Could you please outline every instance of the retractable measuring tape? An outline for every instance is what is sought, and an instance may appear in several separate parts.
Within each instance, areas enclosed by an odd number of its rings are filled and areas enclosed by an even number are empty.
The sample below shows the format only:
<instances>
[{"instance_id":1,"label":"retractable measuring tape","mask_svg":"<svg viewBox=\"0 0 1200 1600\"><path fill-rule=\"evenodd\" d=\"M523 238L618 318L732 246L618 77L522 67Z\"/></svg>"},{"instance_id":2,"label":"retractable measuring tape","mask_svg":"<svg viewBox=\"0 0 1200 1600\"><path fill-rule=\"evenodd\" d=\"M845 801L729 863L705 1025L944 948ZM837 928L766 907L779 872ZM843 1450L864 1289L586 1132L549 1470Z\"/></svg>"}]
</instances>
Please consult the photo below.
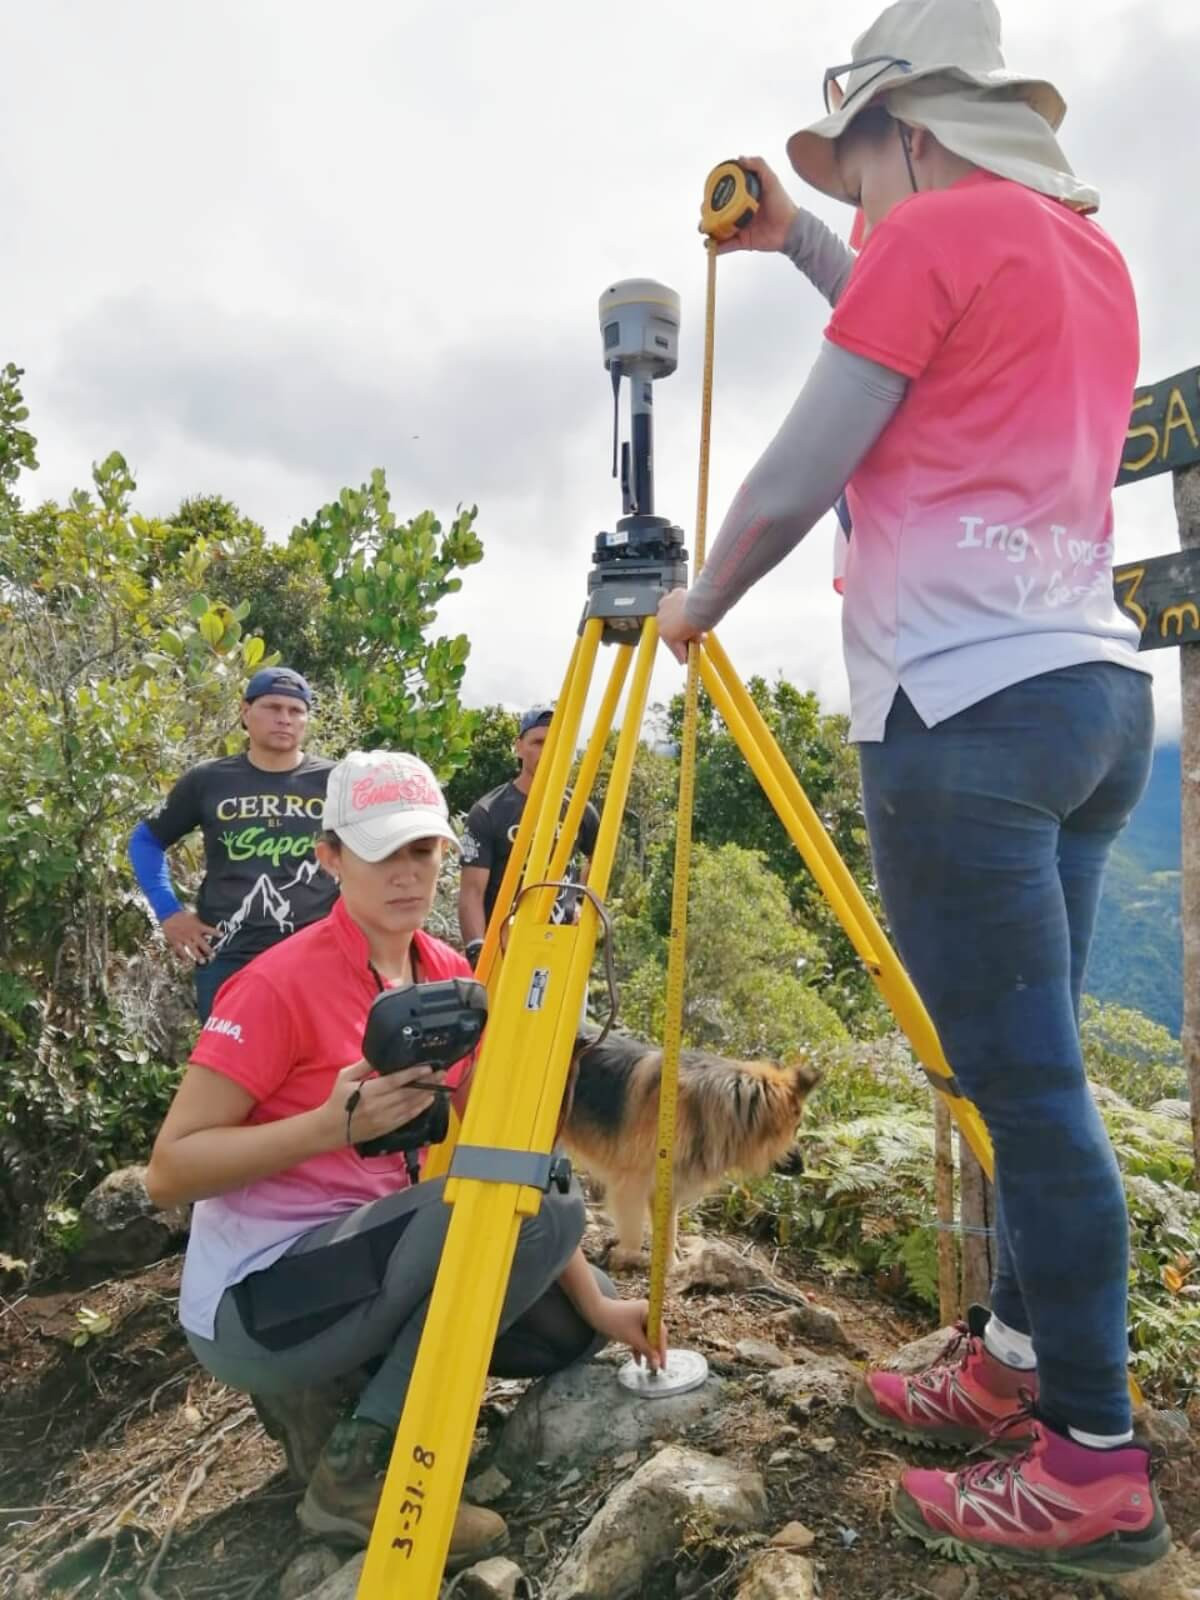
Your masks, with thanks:
<instances>
[{"instance_id":1,"label":"retractable measuring tape","mask_svg":"<svg viewBox=\"0 0 1200 1600\"><path fill-rule=\"evenodd\" d=\"M656 1146L656 1174L653 1201L648 1330L651 1345L657 1345L660 1336L668 1264L667 1255L673 1199L679 1068L682 1044L688 901L694 799L699 676L698 647L694 641L689 644L681 740L676 842L665 1002L665 1019ZM715 326L716 244L730 240L757 215L762 190L759 177L731 160L716 166L705 181L700 231L706 235L707 267L704 352L693 582L705 560L709 477ZM642 1393L654 1394L653 1378L637 1385Z\"/></svg>"},{"instance_id":2,"label":"retractable measuring tape","mask_svg":"<svg viewBox=\"0 0 1200 1600\"><path fill-rule=\"evenodd\" d=\"M714 168L705 181L700 226L700 231L718 242L727 242L752 221L758 211L762 192L761 182L757 175L734 161L725 161Z\"/></svg>"}]
</instances>

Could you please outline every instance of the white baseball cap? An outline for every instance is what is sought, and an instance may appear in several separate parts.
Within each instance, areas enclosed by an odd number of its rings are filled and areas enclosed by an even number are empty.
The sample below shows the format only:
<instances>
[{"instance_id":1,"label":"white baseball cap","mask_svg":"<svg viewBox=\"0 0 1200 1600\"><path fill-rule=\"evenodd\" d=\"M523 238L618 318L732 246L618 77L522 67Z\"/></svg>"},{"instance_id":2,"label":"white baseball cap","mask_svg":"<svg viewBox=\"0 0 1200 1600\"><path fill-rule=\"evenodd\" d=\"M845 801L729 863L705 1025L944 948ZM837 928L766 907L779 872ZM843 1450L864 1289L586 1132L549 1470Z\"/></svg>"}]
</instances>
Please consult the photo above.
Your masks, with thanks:
<instances>
[{"instance_id":1,"label":"white baseball cap","mask_svg":"<svg viewBox=\"0 0 1200 1600\"><path fill-rule=\"evenodd\" d=\"M422 838L439 837L457 846L457 839L449 823L447 802L432 770L414 754L376 751L350 753L330 771L324 813L324 827L337 835L356 855L369 862L378 862L405 845Z\"/></svg>"}]
</instances>

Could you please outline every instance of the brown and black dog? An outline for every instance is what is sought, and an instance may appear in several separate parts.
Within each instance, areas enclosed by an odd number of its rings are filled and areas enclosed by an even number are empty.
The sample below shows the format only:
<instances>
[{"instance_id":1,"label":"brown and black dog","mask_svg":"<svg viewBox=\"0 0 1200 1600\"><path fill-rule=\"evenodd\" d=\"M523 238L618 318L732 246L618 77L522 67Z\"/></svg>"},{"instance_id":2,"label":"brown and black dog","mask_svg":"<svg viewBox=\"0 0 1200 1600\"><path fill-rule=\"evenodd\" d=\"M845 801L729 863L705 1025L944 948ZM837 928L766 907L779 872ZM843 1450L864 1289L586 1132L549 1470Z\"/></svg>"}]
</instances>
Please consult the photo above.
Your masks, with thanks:
<instances>
[{"instance_id":1,"label":"brown and black dog","mask_svg":"<svg viewBox=\"0 0 1200 1600\"><path fill-rule=\"evenodd\" d=\"M677 1212L715 1189L728 1172L760 1177L771 1170L798 1171L801 1165L792 1143L806 1098L821 1075L805 1061L787 1065L729 1059L689 1049L681 1054L674 1168L674 1189L667 1261L675 1260ZM652 1204L657 1136L657 1112L663 1050L637 1039L612 1034L596 1045L581 1037L573 1100L559 1139L579 1164L605 1184L605 1206L618 1233L609 1264L615 1267L633 1265L641 1258L643 1225Z\"/></svg>"}]
</instances>

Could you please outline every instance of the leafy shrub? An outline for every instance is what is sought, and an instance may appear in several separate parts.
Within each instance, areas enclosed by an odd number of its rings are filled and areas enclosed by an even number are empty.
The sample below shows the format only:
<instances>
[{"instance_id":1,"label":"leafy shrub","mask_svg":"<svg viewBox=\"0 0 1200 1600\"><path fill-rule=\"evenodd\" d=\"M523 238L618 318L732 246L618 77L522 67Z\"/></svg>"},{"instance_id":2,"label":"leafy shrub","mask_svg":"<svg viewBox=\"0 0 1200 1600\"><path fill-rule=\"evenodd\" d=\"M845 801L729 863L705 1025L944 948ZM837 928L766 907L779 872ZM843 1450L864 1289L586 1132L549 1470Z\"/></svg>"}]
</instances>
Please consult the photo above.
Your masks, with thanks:
<instances>
[{"instance_id":1,"label":"leafy shrub","mask_svg":"<svg viewBox=\"0 0 1200 1600\"><path fill-rule=\"evenodd\" d=\"M737 1184L706 1203L709 1215L769 1239L830 1275L887 1274L887 1285L934 1311L938 1305L931 1095L900 1037L827 1052L828 1073L797 1134L806 1160L804 1175ZM1200 1388L1200 1195L1195 1191L1190 1132L1185 1124L1116 1102L1101 1108L1124 1178L1131 1223L1130 1320L1134 1369L1150 1395L1182 1403Z\"/></svg>"},{"instance_id":2,"label":"leafy shrub","mask_svg":"<svg viewBox=\"0 0 1200 1600\"><path fill-rule=\"evenodd\" d=\"M690 877L687 971L684 1013L684 1043L733 1055L781 1057L847 1037L841 1020L814 990L807 976L822 951L818 941L804 928L790 906L783 884L769 871L760 855L730 843L714 848L695 846ZM622 983L621 1017L630 1030L661 1040L665 1019L666 939L670 918L670 864L665 847L660 850L640 912L652 931L642 930L643 949L650 949L634 972ZM621 919L618 936L624 940L629 919Z\"/></svg>"},{"instance_id":3,"label":"leafy shrub","mask_svg":"<svg viewBox=\"0 0 1200 1600\"><path fill-rule=\"evenodd\" d=\"M1132 1105L1146 1109L1162 1099L1187 1098L1187 1077L1179 1041L1164 1028L1138 1012L1112 1003L1105 1004L1084 996L1080 1031L1088 1077L1117 1092Z\"/></svg>"}]
</instances>

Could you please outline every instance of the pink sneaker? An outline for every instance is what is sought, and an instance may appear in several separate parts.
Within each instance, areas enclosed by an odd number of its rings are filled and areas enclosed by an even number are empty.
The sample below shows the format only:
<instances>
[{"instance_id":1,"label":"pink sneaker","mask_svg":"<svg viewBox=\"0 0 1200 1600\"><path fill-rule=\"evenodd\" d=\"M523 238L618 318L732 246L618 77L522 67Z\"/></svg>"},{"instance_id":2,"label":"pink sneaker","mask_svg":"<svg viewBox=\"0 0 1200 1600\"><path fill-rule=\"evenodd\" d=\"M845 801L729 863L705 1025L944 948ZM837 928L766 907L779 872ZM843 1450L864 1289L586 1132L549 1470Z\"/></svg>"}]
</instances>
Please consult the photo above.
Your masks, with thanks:
<instances>
[{"instance_id":1,"label":"pink sneaker","mask_svg":"<svg viewBox=\"0 0 1200 1600\"><path fill-rule=\"evenodd\" d=\"M984 1347L983 1334L989 1315L985 1308L974 1306L935 1364L915 1378L884 1370L870 1370L857 1382L854 1406L864 1423L918 1446L972 1446L988 1443L999 1453L1024 1447L1033 1437L1032 1425L1019 1425L1028 1401L1037 1397L1037 1372L1013 1370L994 1358ZM1011 1431L1002 1427L1012 1418L1015 1424Z\"/></svg>"},{"instance_id":2,"label":"pink sneaker","mask_svg":"<svg viewBox=\"0 0 1200 1600\"><path fill-rule=\"evenodd\" d=\"M893 1513L902 1530L942 1554L977 1564L1047 1570L1062 1574L1101 1579L1147 1568L1170 1550L1171 1535L1149 1473L1150 1453L1136 1444L1114 1450L1092 1450L1034 1420L1034 1444L1012 1460L982 1460L955 1473L922 1469L906 1471L893 1495Z\"/></svg>"}]
</instances>

